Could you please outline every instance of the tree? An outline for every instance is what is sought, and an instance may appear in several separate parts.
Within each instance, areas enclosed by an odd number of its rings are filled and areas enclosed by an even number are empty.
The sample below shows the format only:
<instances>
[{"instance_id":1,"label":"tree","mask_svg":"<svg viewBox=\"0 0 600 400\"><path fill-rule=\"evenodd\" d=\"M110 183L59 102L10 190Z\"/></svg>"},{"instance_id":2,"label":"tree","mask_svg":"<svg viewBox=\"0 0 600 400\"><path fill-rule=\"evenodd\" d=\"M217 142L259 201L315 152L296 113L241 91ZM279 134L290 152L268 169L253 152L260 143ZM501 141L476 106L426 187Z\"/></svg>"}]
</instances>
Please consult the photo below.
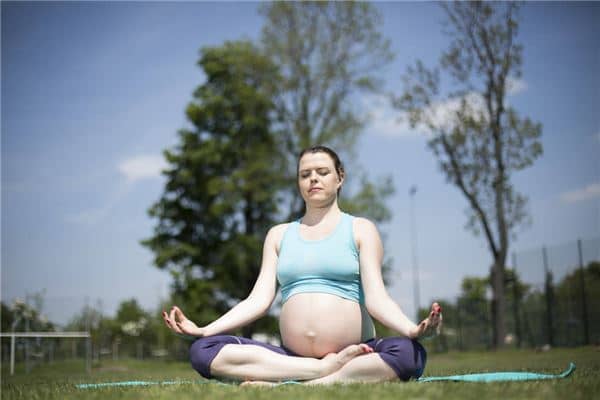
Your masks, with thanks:
<instances>
[{"instance_id":1,"label":"tree","mask_svg":"<svg viewBox=\"0 0 600 400\"><path fill-rule=\"evenodd\" d=\"M408 116L411 126L423 128L432 134L428 143L448 181L458 187L469 203L469 218L467 227L477 234L483 232L493 259L490 271L493 293L492 306L493 346L502 346L505 334L505 266L511 238L517 229L527 218L526 197L517 191L511 181L512 174L531 165L542 154L541 125L521 116L506 100L521 76L523 47L516 42L518 5L511 2L478 2L443 3L447 18L447 33L451 40L449 47L442 55L438 67L429 69L420 61L408 68L403 78L405 84L404 93L394 100L394 104ZM443 92L440 80L440 70L454 79L452 84L447 84Z\"/></svg>"},{"instance_id":2,"label":"tree","mask_svg":"<svg viewBox=\"0 0 600 400\"><path fill-rule=\"evenodd\" d=\"M389 41L384 39L377 28L381 21L376 11L370 4L362 2L269 2L263 4L260 10L266 19L262 34L262 43L266 53L280 69L275 100L279 117L279 133L284 139L284 151L288 164L286 176L290 192L290 218L295 218L303 213L303 201L296 193L296 157L302 149L317 144L328 145L336 149L344 158L353 159L353 151L356 140L366 121L366 116L353 107L352 96L358 92L374 93L381 89L381 81L376 74L393 59ZM343 206L348 210L359 212L379 222L389 219L391 215L382 201L393 192L390 178L374 185L363 173L357 173L357 192L354 197L344 194Z\"/></svg>"},{"instance_id":3,"label":"tree","mask_svg":"<svg viewBox=\"0 0 600 400\"><path fill-rule=\"evenodd\" d=\"M563 329L558 329L559 341L568 345L587 345L592 343L591 338L595 337L597 343L600 330L600 319L598 318L600 306L600 267L600 261L591 261L584 268L572 267L570 272L560 281L555 286L557 320L562 320Z\"/></svg>"},{"instance_id":4,"label":"tree","mask_svg":"<svg viewBox=\"0 0 600 400\"><path fill-rule=\"evenodd\" d=\"M150 216L158 219L153 236L141 242L155 253L154 263L160 268L170 270L174 279L174 298L179 298L191 316L201 324L212 321L250 293L259 271L263 240L268 228L275 223L280 199L279 192L284 184L281 175L283 161L277 140L271 129L271 124L274 117L273 84L278 81L277 68L251 42L239 41L202 49L199 64L207 79L194 93L194 99L187 107L186 114L194 129L179 130L179 143L176 148L163 152L170 166L164 173L168 179L161 199L149 209ZM243 335L251 335L256 327L248 326L243 329Z\"/></svg>"},{"instance_id":5,"label":"tree","mask_svg":"<svg viewBox=\"0 0 600 400\"><path fill-rule=\"evenodd\" d=\"M42 314L44 299L44 290L27 296L27 303L19 299L15 299L10 307L2 302L2 331L8 332L13 331L55 331L55 324L51 322Z\"/></svg>"},{"instance_id":6,"label":"tree","mask_svg":"<svg viewBox=\"0 0 600 400\"><path fill-rule=\"evenodd\" d=\"M128 350L130 355L140 357L149 352L151 346L156 342L157 336L156 327L151 324L152 319L150 315L140 307L136 299L133 298L120 303L116 316L114 321L106 321L106 325L112 327L111 338L112 344L116 341L124 346Z\"/></svg>"}]
</instances>

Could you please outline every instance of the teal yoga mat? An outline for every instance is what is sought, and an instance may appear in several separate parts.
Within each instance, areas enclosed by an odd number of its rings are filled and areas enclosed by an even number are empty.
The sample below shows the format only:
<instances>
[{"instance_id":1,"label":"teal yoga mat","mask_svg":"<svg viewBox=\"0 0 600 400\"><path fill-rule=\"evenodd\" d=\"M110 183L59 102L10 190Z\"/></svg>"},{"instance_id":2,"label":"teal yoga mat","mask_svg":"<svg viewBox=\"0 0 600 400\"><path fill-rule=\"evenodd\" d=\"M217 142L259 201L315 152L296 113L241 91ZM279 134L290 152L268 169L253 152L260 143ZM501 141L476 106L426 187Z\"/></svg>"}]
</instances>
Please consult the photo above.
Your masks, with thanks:
<instances>
[{"instance_id":1,"label":"teal yoga mat","mask_svg":"<svg viewBox=\"0 0 600 400\"><path fill-rule=\"evenodd\" d=\"M517 381L540 380L565 378L574 372L576 368L575 364L571 362L566 370L559 374L546 374L527 372L504 372L482 373L449 376L429 377L421 377L416 381L420 382L449 381L466 382L494 382Z\"/></svg>"},{"instance_id":2,"label":"teal yoga mat","mask_svg":"<svg viewBox=\"0 0 600 400\"><path fill-rule=\"evenodd\" d=\"M559 374L547 374L528 372L502 372L482 373L459 375L431 377L420 377L417 382L451 381L460 382L497 382L518 381L541 380L566 378L574 372L576 368L575 364L571 362L566 370ZM208 384L229 385L226 383L214 380L197 380L193 381L187 380L179 381L128 381L99 383L77 384L76 387L80 389L92 389L110 387L151 386L156 385L193 384ZM297 381L284 381L275 386L290 384L301 384Z\"/></svg>"},{"instance_id":3,"label":"teal yoga mat","mask_svg":"<svg viewBox=\"0 0 600 400\"><path fill-rule=\"evenodd\" d=\"M112 382L96 383L76 384L75 386L80 389L92 389L110 387L118 387L141 386L165 385L184 384L206 384L210 383L213 384L226 385L225 383L217 381L199 380L192 381L190 380L166 381L139 381L122 381Z\"/></svg>"}]
</instances>

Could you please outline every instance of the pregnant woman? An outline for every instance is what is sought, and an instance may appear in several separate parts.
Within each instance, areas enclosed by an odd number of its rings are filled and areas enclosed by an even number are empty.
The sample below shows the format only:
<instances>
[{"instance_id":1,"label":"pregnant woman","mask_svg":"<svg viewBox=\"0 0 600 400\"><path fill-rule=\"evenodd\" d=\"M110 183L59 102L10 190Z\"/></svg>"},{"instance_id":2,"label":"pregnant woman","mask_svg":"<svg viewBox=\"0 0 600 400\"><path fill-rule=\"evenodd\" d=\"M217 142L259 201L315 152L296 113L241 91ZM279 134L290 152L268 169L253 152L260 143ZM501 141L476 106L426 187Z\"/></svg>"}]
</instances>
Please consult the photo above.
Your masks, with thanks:
<instances>
[{"instance_id":1,"label":"pregnant woman","mask_svg":"<svg viewBox=\"0 0 600 400\"><path fill-rule=\"evenodd\" d=\"M417 325L410 321L388 294L383 282L381 270L383 248L379 234L374 224L366 219L352 216L341 211L338 206L338 195L344 181L345 172L337 154L325 146L316 146L303 151L298 158L298 188L306 206L306 213L300 220L272 227L266 236L260 273L250 295L212 323L200 328L175 306L168 313L163 311L163 320L174 333L197 337L190 349L191 364L202 376L258 383L274 382L293 379L312 384L361 381L368 382L416 378L422 374L426 361L426 351L417 339L439 333L442 319L440 306L435 302L428 317ZM277 280L281 286L282 302L280 321L282 348L246 338L223 334L256 320L268 311L276 295ZM400 337L376 338L372 317L399 333Z\"/></svg>"}]
</instances>

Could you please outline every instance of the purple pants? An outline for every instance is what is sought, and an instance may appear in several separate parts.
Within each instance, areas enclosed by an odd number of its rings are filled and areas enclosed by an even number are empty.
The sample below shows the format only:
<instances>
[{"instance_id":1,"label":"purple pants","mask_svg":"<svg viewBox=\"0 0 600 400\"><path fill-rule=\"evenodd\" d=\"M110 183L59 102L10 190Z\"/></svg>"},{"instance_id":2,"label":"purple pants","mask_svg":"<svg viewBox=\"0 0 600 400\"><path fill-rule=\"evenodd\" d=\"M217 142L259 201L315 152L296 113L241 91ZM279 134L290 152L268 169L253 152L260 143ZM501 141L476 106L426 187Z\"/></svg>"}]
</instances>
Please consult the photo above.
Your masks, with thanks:
<instances>
[{"instance_id":1,"label":"purple pants","mask_svg":"<svg viewBox=\"0 0 600 400\"><path fill-rule=\"evenodd\" d=\"M374 350L395 372L401 380L407 381L411 378L419 378L422 374L426 363L427 355L425 349L418 341L400 337L389 337L379 339L375 338L364 342ZM263 347L280 354L292 356L298 356L288 349L246 338L228 335L216 335L198 339L192 343L190 350L190 358L193 368L205 378L211 379L210 366L213 360L225 344L254 345Z\"/></svg>"}]
</instances>

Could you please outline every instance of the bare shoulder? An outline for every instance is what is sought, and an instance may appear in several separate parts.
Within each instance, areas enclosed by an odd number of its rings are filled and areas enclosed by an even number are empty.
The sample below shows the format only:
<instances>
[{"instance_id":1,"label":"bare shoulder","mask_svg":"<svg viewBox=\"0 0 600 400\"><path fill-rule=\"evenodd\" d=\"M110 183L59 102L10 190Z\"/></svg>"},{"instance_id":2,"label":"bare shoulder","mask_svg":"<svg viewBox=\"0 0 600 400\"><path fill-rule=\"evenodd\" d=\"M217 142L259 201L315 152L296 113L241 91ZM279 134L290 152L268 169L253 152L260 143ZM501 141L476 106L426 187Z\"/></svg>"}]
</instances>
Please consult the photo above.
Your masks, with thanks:
<instances>
[{"instance_id":1,"label":"bare shoulder","mask_svg":"<svg viewBox=\"0 0 600 400\"><path fill-rule=\"evenodd\" d=\"M373 234L378 232L376 225L370 220L366 218L360 217L355 217L353 221L353 228L355 233L365 235Z\"/></svg>"},{"instance_id":2,"label":"bare shoulder","mask_svg":"<svg viewBox=\"0 0 600 400\"><path fill-rule=\"evenodd\" d=\"M290 223L283 223L274 226L270 228L267 234L265 241L265 245L275 246L274 247L277 252L280 246L281 241Z\"/></svg>"},{"instance_id":3,"label":"bare shoulder","mask_svg":"<svg viewBox=\"0 0 600 400\"><path fill-rule=\"evenodd\" d=\"M370 220L366 218L360 217L355 217L353 220L353 231L354 237L356 244L360 247L361 243L369 240L378 239L379 237L379 233L377 228L375 224Z\"/></svg>"}]
</instances>

